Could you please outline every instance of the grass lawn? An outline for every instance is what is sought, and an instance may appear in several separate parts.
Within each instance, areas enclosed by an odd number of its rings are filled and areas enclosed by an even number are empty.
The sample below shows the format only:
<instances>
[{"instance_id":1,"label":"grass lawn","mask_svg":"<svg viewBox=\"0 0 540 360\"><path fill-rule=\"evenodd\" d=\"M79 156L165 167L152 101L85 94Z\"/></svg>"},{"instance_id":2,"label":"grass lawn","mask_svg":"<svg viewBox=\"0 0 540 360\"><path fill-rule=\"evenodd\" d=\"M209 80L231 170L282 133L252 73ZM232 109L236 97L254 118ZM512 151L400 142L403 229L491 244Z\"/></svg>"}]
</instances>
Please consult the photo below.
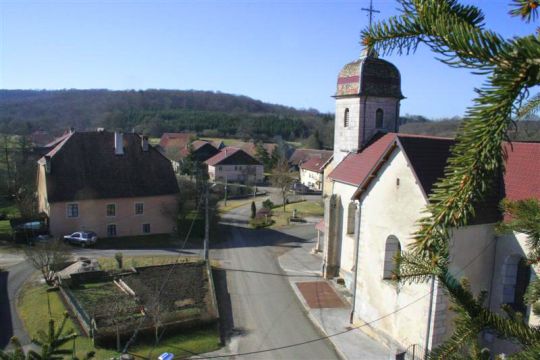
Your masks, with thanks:
<instances>
[{"instance_id":1,"label":"grass lawn","mask_svg":"<svg viewBox=\"0 0 540 360\"><path fill-rule=\"evenodd\" d=\"M94 248L103 249L131 249L176 248L182 243L178 238L169 234L158 234L154 235L130 236L123 237L99 238Z\"/></svg>"},{"instance_id":2,"label":"grass lawn","mask_svg":"<svg viewBox=\"0 0 540 360\"><path fill-rule=\"evenodd\" d=\"M216 325L205 328L195 329L183 334L176 334L169 337L164 337L162 343L154 349L152 344L137 344L131 348L129 352L146 357L152 351L152 358L156 358L160 354L167 351L175 354L177 358L187 357L193 354L203 353L219 349L220 338ZM25 285L18 300L18 310L23 322L31 337L36 335L38 330L46 329L49 318L48 314L46 286L32 282ZM107 359L119 355L115 350L95 347L90 338L81 336L76 339L76 354L80 359L89 351L96 351L95 359ZM52 318L58 321L62 320L62 315L66 310L58 292L51 292L49 296ZM72 329L79 331L76 325L70 318L66 324L65 331ZM66 347L71 348L74 343L67 343Z\"/></svg>"},{"instance_id":3,"label":"grass lawn","mask_svg":"<svg viewBox=\"0 0 540 360\"><path fill-rule=\"evenodd\" d=\"M219 207L219 212L221 213L225 213L239 207L250 204L253 200L253 198L249 198L249 199L228 200L226 206L224 205L224 201L219 201L218 205Z\"/></svg>"},{"instance_id":4,"label":"grass lawn","mask_svg":"<svg viewBox=\"0 0 540 360\"><path fill-rule=\"evenodd\" d=\"M10 241L12 238L12 233L10 224L9 220L1 220L0 223L0 240Z\"/></svg>"},{"instance_id":5,"label":"grass lawn","mask_svg":"<svg viewBox=\"0 0 540 360\"><path fill-rule=\"evenodd\" d=\"M274 227L279 227L289 225L288 219L292 216L294 208L297 210L297 216L301 217L312 216L324 216L324 208L321 201L303 201L301 202L286 205L286 210L284 213L282 205L277 206L272 210L274 215L273 218L275 222Z\"/></svg>"}]
</instances>

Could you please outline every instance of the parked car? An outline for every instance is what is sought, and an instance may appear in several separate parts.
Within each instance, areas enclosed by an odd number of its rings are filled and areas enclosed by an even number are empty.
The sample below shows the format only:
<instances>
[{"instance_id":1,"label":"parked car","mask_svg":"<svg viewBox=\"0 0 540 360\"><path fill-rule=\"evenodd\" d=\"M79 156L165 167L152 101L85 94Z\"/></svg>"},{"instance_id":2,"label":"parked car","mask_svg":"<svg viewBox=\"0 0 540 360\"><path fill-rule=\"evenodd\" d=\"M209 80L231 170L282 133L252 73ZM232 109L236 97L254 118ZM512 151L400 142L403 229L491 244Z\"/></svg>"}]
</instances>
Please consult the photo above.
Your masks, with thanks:
<instances>
[{"instance_id":1,"label":"parked car","mask_svg":"<svg viewBox=\"0 0 540 360\"><path fill-rule=\"evenodd\" d=\"M69 235L65 235L64 238L64 242L72 244L77 244L82 246L83 247L91 245L94 245L97 241L97 235L95 232L91 231L82 231L78 232L75 232Z\"/></svg>"},{"instance_id":2,"label":"parked car","mask_svg":"<svg viewBox=\"0 0 540 360\"><path fill-rule=\"evenodd\" d=\"M293 191L297 194L309 194L311 191L311 189L305 185L299 182L295 182L297 183L292 184L291 189Z\"/></svg>"}]
</instances>

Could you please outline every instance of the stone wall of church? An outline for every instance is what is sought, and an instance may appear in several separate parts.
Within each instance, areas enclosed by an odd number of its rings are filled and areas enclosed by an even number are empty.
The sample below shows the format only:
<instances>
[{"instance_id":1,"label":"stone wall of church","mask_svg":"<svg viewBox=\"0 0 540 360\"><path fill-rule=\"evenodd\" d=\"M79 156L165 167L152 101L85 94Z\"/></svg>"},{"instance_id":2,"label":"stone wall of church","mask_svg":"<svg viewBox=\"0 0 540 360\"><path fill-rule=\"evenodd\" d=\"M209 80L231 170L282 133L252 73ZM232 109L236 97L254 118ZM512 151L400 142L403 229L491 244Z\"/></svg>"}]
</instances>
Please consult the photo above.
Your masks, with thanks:
<instances>
[{"instance_id":1,"label":"stone wall of church","mask_svg":"<svg viewBox=\"0 0 540 360\"><path fill-rule=\"evenodd\" d=\"M362 130L360 126L360 98L357 97L336 98L336 109L334 131L334 161L337 165L346 156L348 152L357 151L359 147L361 134ZM347 128L344 125L345 112L347 108L349 111L349 122Z\"/></svg>"},{"instance_id":2,"label":"stone wall of church","mask_svg":"<svg viewBox=\"0 0 540 360\"><path fill-rule=\"evenodd\" d=\"M365 134L363 138L363 142L368 142L373 135L379 130L384 130L390 132L398 132L399 106L400 99L383 97L369 97L364 101L362 100L363 109L361 111L361 116L365 118ZM379 108L383 111L383 128L376 128L376 113Z\"/></svg>"},{"instance_id":3,"label":"stone wall of church","mask_svg":"<svg viewBox=\"0 0 540 360\"><path fill-rule=\"evenodd\" d=\"M406 307L395 314L374 322L371 326L372 333L391 346L398 344L402 349L415 344L424 347L427 333L430 298L430 284L397 285L394 281L383 279L385 260L386 243L389 236L395 236L399 241L403 250L412 242L411 235L416 229L416 222L426 204L426 200L402 152L397 148L388 161L381 169L378 176L363 195L361 201L360 241L359 248L357 294L356 301L357 317L366 322L373 321L404 307Z\"/></svg>"},{"instance_id":4,"label":"stone wall of church","mask_svg":"<svg viewBox=\"0 0 540 360\"><path fill-rule=\"evenodd\" d=\"M369 141L374 134L379 130L394 132L398 132L399 106L399 99L383 97L345 97L336 99L336 106L334 144L334 160L337 164L345 157L348 152L355 152L364 144ZM383 118L383 124L382 128L376 128L376 114L378 109L382 110ZM349 118L348 126L346 128L344 123L346 110L348 108Z\"/></svg>"}]
</instances>

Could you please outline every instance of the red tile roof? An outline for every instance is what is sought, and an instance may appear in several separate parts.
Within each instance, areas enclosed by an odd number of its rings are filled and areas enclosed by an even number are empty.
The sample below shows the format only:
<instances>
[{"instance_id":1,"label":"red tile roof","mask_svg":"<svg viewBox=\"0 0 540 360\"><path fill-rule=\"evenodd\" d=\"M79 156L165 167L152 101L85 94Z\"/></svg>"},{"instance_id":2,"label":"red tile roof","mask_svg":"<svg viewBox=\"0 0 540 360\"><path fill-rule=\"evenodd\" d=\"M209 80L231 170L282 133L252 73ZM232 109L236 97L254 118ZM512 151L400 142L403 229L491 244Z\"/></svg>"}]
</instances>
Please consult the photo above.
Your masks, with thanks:
<instances>
[{"instance_id":1,"label":"red tile roof","mask_svg":"<svg viewBox=\"0 0 540 360\"><path fill-rule=\"evenodd\" d=\"M306 161L313 156L320 156L318 155L327 156L331 156L333 153L333 151L326 150L310 149L296 149L291 155L288 160L291 165L298 166L302 163Z\"/></svg>"},{"instance_id":2,"label":"red tile roof","mask_svg":"<svg viewBox=\"0 0 540 360\"><path fill-rule=\"evenodd\" d=\"M300 166L300 168L310 171L321 173L323 172L324 167L328 161L331 156L331 154L322 154L319 156L314 156L310 157L307 161L303 162Z\"/></svg>"},{"instance_id":3,"label":"red tile roof","mask_svg":"<svg viewBox=\"0 0 540 360\"><path fill-rule=\"evenodd\" d=\"M330 178L337 181L347 183L352 185L359 186L375 168L375 167L383 155L390 147L394 142L396 135L395 133L389 133L380 137L367 147L361 153L351 153L346 156L329 175Z\"/></svg>"},{"instance_id":4,"label":"red tile roof","mask_svg":"<svg viewBox=\"0 0 540 360\"><path fill-rule=\"evenodd\" d=\"M205 161L206 164L210 166L214 166L218 164L234 154L235 153L239 151L241 151L241 149L232 147L225 147L218 153L209 159Z\"/></svg>"},{"instance_id":5,"label":"red tile roof","mask_svg":"<svg viewBox=\"0 0 540 360\"><path fill-rule=\"evenodd\" d=\"M535 198L540 200L540 143L527 142L504 143L504 148L507 157L504 178L505 197L511 200L520 200L528 198Z\"/></svg>"},{"instance_id":6,"label":"red tile roof","mask_svg":"<svg viewBox=\"0 0 540 360\"><path fill-rule=\"evenodd\" d=\"M189 142L191 138L196 137L196 134L191 132L182 132L178 133L164 133L161 138L159 145L163 148L170 146L172 146L180 148L184 148Z\"/></svg>"}]
</instances>

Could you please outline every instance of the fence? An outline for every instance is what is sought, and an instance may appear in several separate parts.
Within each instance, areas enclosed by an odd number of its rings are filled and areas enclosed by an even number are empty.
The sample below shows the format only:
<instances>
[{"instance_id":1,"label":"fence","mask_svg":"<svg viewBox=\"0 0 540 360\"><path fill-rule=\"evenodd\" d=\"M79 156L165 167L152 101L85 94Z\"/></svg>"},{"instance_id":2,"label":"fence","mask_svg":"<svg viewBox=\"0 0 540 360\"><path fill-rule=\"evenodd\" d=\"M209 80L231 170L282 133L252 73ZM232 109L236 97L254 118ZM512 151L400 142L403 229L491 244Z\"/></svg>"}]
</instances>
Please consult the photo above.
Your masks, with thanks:
<instances>
[{"instance_id":1,"label":"fence","mask_svg":"<svg viewBox=\"0 0 540 360\"><path fill-rule=\"evenodd\" d=\"M426 355L425 352L424 348L419 345L415 344L409 346L406 350L397 354L396 355L395 359L398 360L424 360Z\"/></svg>"},{"instance_id":2,"label":"fence","mask_svg":"<svg viewBox=\"0 0 540 360\"><path fill-rule=\"evenodd\" d=\"M66 287L60 285L60 291L64 298L67 303L69 304L87 336L91 336L91 330L92 324L90 316L86 312L79 302L70 290Z\"/></svg>"}]
</instances>

